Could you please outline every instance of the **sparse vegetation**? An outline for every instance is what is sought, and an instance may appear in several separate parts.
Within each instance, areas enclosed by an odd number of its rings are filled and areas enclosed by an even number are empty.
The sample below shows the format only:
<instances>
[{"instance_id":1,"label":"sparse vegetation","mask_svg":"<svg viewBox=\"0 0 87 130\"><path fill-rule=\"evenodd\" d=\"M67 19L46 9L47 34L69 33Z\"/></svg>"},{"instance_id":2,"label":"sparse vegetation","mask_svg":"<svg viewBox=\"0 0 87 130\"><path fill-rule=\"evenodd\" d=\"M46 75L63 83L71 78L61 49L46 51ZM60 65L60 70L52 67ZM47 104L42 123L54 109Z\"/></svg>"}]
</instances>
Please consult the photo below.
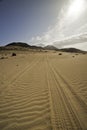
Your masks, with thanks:
<instances>
[{"instance_id":1,"label":"sparse vegetation","mask_svg":"<svg viewBox=\"0 0 87 130\"><path fill-rule=\"evenodd\" d=\"M59 53L59 55L62 55L62 53Z\"/></svg>"},{"instance_id":2,"label":"sparse vegetation","mask_svg":"<svg viewBox=\"0 0 87 130\"><path fill-rule=\"evenodd\" d=\"M6 57L2 56L0 59L8 59L8 57Z\"/></svg>"},{"instance_id":3,"label":"sparse vegetation","mask_svg":"<svg viewBox=\"0 0 87 130\"><path fill-rule=\"evenodd\" d=\"M76 56L71 56L74 58Z\"/></svg>"},{"instance_id":4,"label":"sparse vegetation","mask_svg":"<svg viewBox=\"0 0 87 130\"><path fill-rule=\"evenodd\" d=\"M16 52L15 54L13 51L12 56L16 56Z\"/></svg>"},{"instance_id":5,"label":"sparse vegetation","mask_svg":"<svg viewBox=\"0 0 87 130\"><path fill-rule=\"evenodd\" d=\"M4 59L6 58L2 56L0 59Z\"/></svg>"},{"instance_id":6,"label":"sparse vegetation","mask_svg":"<svg viewBox=\"0 0 87 130\"><path fill-rule=\"evenodd\" d=\"M49 51L45 51L43 52L47 52Z\"/></svg>"},{"instance_id":7,"label":"sparse vegetation","mask_svg":"<svg viewBox=\"0 0 87 130\"><path fill-rule=\"evenodd\" d=\"M83 52L84 55L87 54L86 52Z\"/></svg>"}]
</instances>

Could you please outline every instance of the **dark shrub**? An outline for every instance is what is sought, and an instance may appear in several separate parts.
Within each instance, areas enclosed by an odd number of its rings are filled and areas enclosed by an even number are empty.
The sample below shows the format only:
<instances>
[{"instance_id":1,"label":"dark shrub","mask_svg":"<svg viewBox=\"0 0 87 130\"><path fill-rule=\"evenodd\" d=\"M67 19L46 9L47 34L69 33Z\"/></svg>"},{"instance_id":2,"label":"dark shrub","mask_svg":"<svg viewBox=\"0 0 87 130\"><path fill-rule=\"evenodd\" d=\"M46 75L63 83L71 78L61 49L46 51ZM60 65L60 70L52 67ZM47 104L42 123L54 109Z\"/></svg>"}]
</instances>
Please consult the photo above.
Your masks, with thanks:
<instances>
[{"instance_id":1,"label":"dark shrub","mask_svg":"<svg viewBox=\"0 0 87 130\"><path fill-rule=\"evenodd\" d=\"M59 55L62 55L62 53L59 53Z\"/></svg>"},{"instance_id":2,"label":"dark shrub","mask_svg":"<svg viewBox=\"0 0 87 130\"><path fill-rule=\"evenodd\" d=\"M16 53L12 53L12 56L16 56Z\"/></svg>"},{"instance_id":3,"label":"dark shrub","mask_svg":"<svg viewBox=\"0 0 87 130\"><path fill-rule=\"evenodd\" d=\"M77 55L78 55L78 53L74 54Z\"/></svg>"},{"instance_id":4,"label":"dark shrub","mask_svg":"<svg viewBox=\"0 0 87 130\"><path fill-rule=\"evenodd\" d=\"M71 56L74 58L76 56Z\"/></svg>"},{"instance_id":5,"label":"dark shrub","mask_svg":"<svg viewBox=\"0 0 87 130\"><path fill-rule=\"evenodd\" d=\"M5 59L2 55L1 59Z\"/></svg>"},{"instance_id":6,"label":"dark shrub","mask_svg":"<svg viewBox=\"0 0 87 130\"><path fill-rule=\"evenodd\" d=\"M83 55L87 54L86 52L83 52Z\"/></svg>"},{"instance_id":7,"label":"dark shrub","mask_svg":"<svg viewBox=\"0 0 87 130\"><path fill-rule=\"evenodd\" d=\"M8 57L6 57L2 56L0 59L8 59Z\"/></svg>"}]
</instances>

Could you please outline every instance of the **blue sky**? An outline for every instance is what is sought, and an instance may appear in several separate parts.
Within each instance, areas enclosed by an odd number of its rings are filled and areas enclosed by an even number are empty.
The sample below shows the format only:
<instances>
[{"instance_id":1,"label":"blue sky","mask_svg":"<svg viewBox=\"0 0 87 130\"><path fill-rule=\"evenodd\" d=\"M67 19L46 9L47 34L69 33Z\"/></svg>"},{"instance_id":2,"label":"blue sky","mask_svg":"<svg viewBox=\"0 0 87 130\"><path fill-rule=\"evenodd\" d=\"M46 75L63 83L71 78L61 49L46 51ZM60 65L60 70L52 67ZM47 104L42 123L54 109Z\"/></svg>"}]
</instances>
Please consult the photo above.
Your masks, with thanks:
<instances>
[{"instance_id":1,"label":"blue sky","mask_svg":"<svg viewBox=\"0 0 87 130\"><path fill-rule=\"evenodd\" d=\"M87 30L87 1L85 0L0 0L0 45L4 45L11 42L21 41L22 42L26 42L33 45L34 44L41 44L41 43L46 45L49 44L53 44L56 42L58 45L61 40L67 39L74 36L76 38L74 38L75 40L78 35L84 35L84 33L86 38L87 34L86 36ZM76 42L76 45L71 42L72 43L68 43L68 47L69 46L75 46L79 48L79 47L85 50L87 45L86 40L84 44ZM66 42L64 46L64 42L63 41L63 45L61 41L61 47L64 47L67 46ZM80 38L82 37L80 36L79 36Z\"/></svg>"},{"instance_id":2,"label":"blue sky","mask_svg":"<svg viewBox=\"0 0 87 130\"><path fill-rule=\"evenodd\" d=\"M58 1L56 0L22 0L2 0L2 2L0 2L0 36L0 44L5 44L9 42L16 41L20 41L29 42L29 40L33 37L38 36L36 35L40 35L44 32L48 30L46 29L57 20L54 18L56 18L58 14L58 10L59 10L57 6L58 5ZM61 6L61 1L60 4ZM59 8L61 8L60 6Z\"/></svg>"}]
</instances>

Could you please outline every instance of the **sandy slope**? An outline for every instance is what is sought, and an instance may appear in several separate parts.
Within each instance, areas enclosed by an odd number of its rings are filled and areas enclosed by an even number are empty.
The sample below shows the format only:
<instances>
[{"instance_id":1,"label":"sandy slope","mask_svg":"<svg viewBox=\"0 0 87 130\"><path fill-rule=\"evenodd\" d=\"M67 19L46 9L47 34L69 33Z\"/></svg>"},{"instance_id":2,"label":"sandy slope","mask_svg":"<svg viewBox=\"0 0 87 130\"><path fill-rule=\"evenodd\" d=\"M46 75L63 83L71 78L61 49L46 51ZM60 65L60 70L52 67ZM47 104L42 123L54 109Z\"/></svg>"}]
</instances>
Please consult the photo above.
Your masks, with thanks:
<instances>
[{"instance_id":1,"label":"sandy slope","mask_svg":"<svg viewBox=\"0 0 87 130\"><path fill-rule=\"evenodd\" d=\"M1 59L0 62L0 130L86 130L87 128L87 122L86 124L87 118L87 73L86 69L87 65L87 55L79 55L74 57L73 59L72 54L69 54L65 53L59 57L58 53L28 53L26 54L20 54L15 57L12 57L8 56L8 59Z\"/></svg>"}]
</instances>

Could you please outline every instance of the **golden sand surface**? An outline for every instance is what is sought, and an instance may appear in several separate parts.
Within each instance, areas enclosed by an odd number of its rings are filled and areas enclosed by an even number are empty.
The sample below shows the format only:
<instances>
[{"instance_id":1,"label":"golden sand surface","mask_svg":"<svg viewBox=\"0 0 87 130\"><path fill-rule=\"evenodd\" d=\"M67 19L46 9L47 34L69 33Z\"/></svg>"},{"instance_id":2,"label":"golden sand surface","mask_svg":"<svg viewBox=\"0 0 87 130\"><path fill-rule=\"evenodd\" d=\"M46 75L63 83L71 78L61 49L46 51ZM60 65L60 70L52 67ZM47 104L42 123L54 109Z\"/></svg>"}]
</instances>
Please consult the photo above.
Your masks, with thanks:
<instances>
[{"instance_id":1,"label":"golden sand surface","mask_svg":"<svg viewBox=\"0 0 87 130\"><path fill-rule=\"evenodd\" d=\"M12 57L11 58L10 53L6 54L5 55L6 58L0 58L0 130L87 130L87 54L83 55L84 54L79 54L79 55L67 53L62 53L62 55L59 55L58 52L48 52L42 53L44 52L22 53L21 52L17 54L17 56ZM0 57L2 57L2 54L0 54ZM72 56L74 55L75 57Z\"/></svg>"}]
</instances>

